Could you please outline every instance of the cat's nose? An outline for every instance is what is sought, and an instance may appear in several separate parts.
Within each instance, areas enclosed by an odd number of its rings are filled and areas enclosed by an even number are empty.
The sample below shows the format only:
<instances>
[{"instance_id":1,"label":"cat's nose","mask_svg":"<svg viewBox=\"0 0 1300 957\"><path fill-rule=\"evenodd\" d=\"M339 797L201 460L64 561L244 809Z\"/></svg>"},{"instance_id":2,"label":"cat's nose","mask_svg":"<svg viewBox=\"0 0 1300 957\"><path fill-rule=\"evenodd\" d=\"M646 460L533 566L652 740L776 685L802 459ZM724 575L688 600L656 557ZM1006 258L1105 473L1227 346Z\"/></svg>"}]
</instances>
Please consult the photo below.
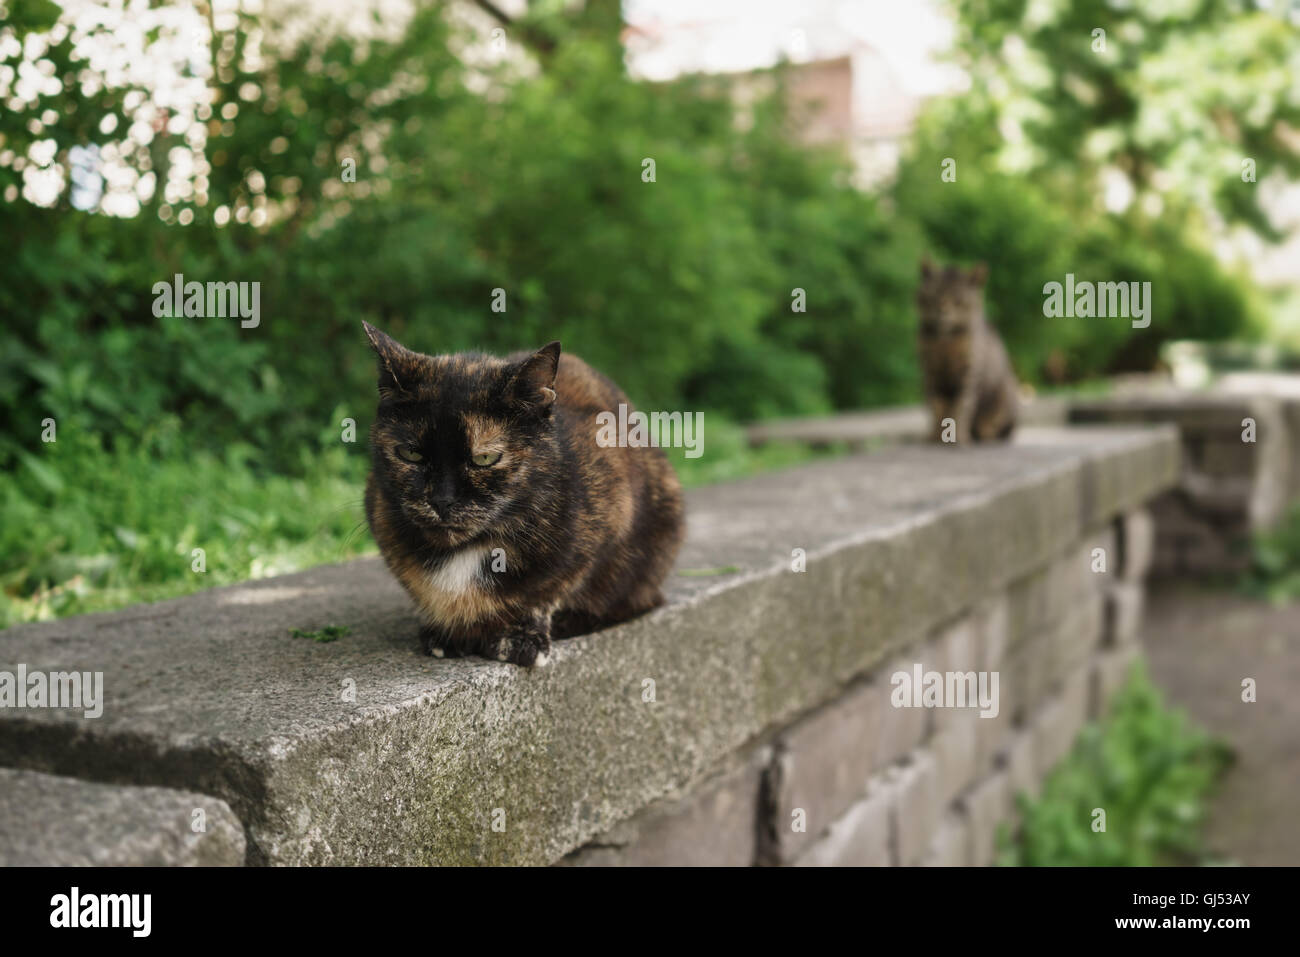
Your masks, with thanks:
<instances>
[{"instance_id":1,"label":"cat's nose","mask_svg":"<svg viewBox=\"0 0 1300 957\"><path fill-rule=\"evenodd\" d=\"M455 490L454 485L449 479L444 478L429 489L427 495L430 505L441 513L455 501Z\"/></svg>"}]
</instances>

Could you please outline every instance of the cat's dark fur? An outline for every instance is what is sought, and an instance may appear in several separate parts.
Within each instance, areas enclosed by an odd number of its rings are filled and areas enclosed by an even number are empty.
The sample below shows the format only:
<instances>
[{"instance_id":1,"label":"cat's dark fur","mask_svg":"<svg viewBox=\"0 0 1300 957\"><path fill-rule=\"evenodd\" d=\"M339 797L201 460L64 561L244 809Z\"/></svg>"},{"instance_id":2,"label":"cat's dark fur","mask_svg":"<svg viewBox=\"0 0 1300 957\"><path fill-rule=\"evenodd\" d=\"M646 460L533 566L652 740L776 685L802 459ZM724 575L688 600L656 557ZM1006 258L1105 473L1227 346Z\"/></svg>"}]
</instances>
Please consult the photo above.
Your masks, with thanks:
<instances>
[{"instance_id":1,"label":"cat's dark fur","mask_svg":"<svg viewBox=\"0 0 1300 957\"><path fill-rule=\"evenodd\" d=\"M366 516L387 565L415 601L423 622L421 637L425 651L438 657L474 654L527 666L546 663L552 638L590 630L644 613L663 602L661 585L672 566L683 535L684 513L679 481L664 454L655 447L600 447L596 415L630 402L611 381L552 342L537 352L501 358L477 353L431 356L415 353L366 323L364 329L379 359L379 408L370 433L372 468L366 491Z\"/></svg>"},{"instance_id":2,"label":"cat's dark fur","mask_svg":"<svg viewBox=\"0 0 1300 957\"><path fill-rule=\"evenodd\" d=\"M1008 438L1014 429L1018 418L1018 383L1002 341L985 316L983 291L988 269L982 263L965 272L956 266L938 268L927 258L923 260L917 298L920 317L919 347L923 389L932 417L932 439L942 441L945 417L953 420L953 437L957 443Z\"/></svg>"}]
</instances>

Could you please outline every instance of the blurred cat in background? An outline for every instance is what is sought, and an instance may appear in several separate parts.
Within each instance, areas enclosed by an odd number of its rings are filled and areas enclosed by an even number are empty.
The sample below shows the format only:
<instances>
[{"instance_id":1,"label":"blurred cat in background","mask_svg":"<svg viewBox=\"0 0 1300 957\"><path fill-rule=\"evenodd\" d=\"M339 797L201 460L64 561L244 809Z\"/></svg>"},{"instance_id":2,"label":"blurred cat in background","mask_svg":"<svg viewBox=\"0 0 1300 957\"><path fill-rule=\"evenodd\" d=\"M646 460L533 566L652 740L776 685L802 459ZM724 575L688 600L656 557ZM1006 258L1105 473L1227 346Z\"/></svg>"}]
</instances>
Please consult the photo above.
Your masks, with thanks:
<instances>
[{"instance_id":1,"label":"blurred cat in background","mask_svg":"<svg viewBox=\"0 0 1300 957\"><path fill-rule=\"evenodd\" d=\"M983 293L988 269L983 263L966 270L956 266L938 267L927 257L922 261L917 299L919 316L919 351L924 397L933 418L931 440L962 443L1010 438L1018 417L1018 382L1001 339L986 318Z\"/></svg>"}]
</instances>

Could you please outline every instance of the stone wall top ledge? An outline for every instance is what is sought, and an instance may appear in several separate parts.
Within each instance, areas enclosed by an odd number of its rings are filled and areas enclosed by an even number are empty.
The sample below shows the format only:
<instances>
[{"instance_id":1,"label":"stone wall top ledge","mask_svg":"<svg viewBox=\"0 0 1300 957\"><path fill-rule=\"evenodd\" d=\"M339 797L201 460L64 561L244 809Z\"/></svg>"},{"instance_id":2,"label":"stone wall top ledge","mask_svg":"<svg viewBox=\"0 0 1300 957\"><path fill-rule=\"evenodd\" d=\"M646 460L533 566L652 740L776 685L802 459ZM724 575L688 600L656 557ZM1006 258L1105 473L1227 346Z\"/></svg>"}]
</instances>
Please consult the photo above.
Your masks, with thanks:
<instances>
[{"instance_id":1,"label":"stone wall top ledge","mask_svg":"<svg viewBox=\"0 0 1300 957\"><path fill-rule=\"evenodd\" d=\"M1013 445L961 448L909 446L792 469L688 493L689 535L664 609L616 628L559 643L549 667L532 671L480 660L433 660L420 654L410 605L377 559L360 560L116 612L12 628L0 634L0 669L103 671L103 717L56 709L0 711L0 765L121 784L162 786L210 794L227 802L245 826L249 863L549 863L651 802L684 786L743 744L824 701L900 646L1062 552L1086 530L1146 501L1178 479L1177 433L1169 426L1025 429ZM351 631L331 644L290 637L287 629L347 625ZM808 555L805 573L791 570L796 548Z\"/></svg>"}]
</instances>

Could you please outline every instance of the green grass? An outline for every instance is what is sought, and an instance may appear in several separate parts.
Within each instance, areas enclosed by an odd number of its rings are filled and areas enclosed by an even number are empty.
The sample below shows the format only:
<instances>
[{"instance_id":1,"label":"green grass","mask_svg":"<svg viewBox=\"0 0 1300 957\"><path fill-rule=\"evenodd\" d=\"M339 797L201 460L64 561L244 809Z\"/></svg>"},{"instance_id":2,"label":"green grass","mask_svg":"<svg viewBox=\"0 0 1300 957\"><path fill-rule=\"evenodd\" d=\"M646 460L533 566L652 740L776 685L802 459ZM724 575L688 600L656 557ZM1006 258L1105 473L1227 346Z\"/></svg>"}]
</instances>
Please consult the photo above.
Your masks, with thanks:
<instances>
[{"instance_id":1,"label":"green grass","mask_svg":"<svg viewBox=\"0 0 1300 957\"><path fill-rule=\"evenodd\" d=\"M290 628L288 631L291 637L298 638L307 638L319 643L329 643L349 634L351 630L348 626L328 625L318 630L308 630L297 628Z\"/></svg>"},{"instance_id":2,"label":"green grass","mask_svg":"<svg viewBox=\"0 0 1300 957\"><path fill-rule=\"evenodd\" d=\"M805 444L791 441L770 442L756 448L749 446L744 427L707 413L704 417L702 454L696 458L686 458L684 449L665 449L684 486L688 488L718 483L844 454L846 445L832 445L824 449L814 449Z\"/></svg>"},{"instance_id":3,"label":"green grass","mask_svg":"<svg viewBox=\"0 0 1300 957\"><path fill-rule=\"evenodd\" d=\"M733 574L739 571L739 567L734 565L729 565L714 568L696 569L680 569L675 573L683 577L709 577Z\"/></svg>"},{"instance_id":4,"label":"green grass","mask_svg":"<svg viewBox=\"0 0 1300 957\"><path fill-rule=\"evenodd\" d=\"M999 864L1026 866L1065 865L1108 866L1139 866L1211 863L1210 854L1203 841L1202 827L1213 785L1230 760L1227 748L1193 725L1181 711L1169 709L1139 664L1114 698L1105 720L1085 726L1068 757L1049 776L1038 800L1018 796L1022 828L1013 841L1006 826L1001 830ZM1093 831L1094 811L1105 810L1105 832Z\"/></svg>"},{"instance_id":5,"label":"green grass","mask_svg":"<svg viewBox=\"0 0 1300 957\"><path fill-rule=\"evenodd\" d=\"M374 551L363 517L364 446L340 444L302 451L299 476L268 474L257 466L257 450L235 444L219 456L186 448L177 421L162 421L133 440L105 450L94 440L60 432L58 441L43 447L0 484L0 507L5 515L0 540L0 625L53 618L178 596L209 587L277 575ZM201 565L193 550L203 549Z\"/></svg>"},{"instance_id":6,"label":"green grass","mask_svg":"<svg viewBox=\"0 0 1300 957\"><path fill-rule=\"evenodd\" d=\"M334 438L301 450L295 475L278 474L260 466L258 450L248 445L229 445L221 455L195 450L178 420L164 418L106 450L96 438L60 431L57 442L20 452L18 468L0 480L0 627L172 598L210 587L278 575L376 552L364 519L362 498L367 465L365 443L344 444ZM706 414L703 455L689 460L682 449L667 450L687 487L723 481L835 454L785 442L751 450L742 428ZM197 571L194 549L203 549L203 571Z\"/></svg>"}]
</instances>

